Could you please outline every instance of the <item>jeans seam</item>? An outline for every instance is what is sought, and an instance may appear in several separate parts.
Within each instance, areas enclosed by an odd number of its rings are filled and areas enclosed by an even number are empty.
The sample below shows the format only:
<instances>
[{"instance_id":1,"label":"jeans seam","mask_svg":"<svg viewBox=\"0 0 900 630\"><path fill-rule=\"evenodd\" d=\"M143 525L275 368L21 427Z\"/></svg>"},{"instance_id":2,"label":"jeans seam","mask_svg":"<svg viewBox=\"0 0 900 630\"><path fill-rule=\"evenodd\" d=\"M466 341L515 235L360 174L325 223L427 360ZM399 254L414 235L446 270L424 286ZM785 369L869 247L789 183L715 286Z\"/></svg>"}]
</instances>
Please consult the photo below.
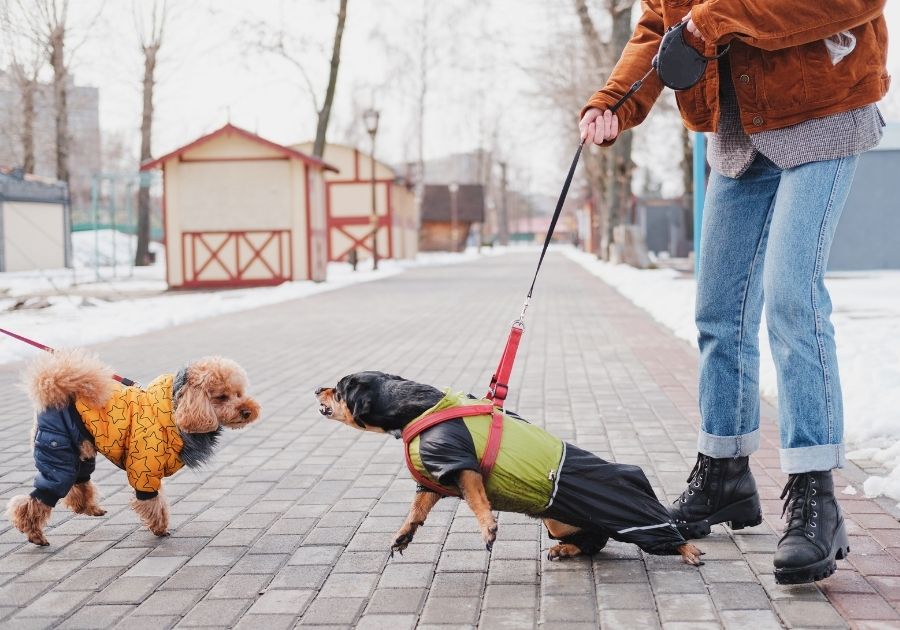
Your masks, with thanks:
<instances>
[{"instance_id":1,"label":"jeans seam","mask_svg":"<svg viewBox=\"0 0 900 630\"><path fill-rule=\"evenodd\" d=\"M747 299L751 279L757 268L757 262L763 243L767 238L771 218L777 195L777 190L768 208L765 222L759 238L745 283L742 298L739 325L738 360L738 431L742 433L745 429L744 422L744 362L743 345L745 333L745 323Z\"/></svg>"},{"instance_id":2,"label":"jeans seam","mask_svg":"<svg viewBox=\"0 0 900 630\"><path fill-rule=\"evenodd\" d=\"M845 160L841 157L838 162L827 204L818 236L816 259L813 278L811 285L811 294L818 349L823 378L828 439L828 443L832 445L834 437L834 422L833 403L831 391L831 380L828 368L819 307L817 300L817 286L823 266L823 255L825 235L832 212L836 188L842 172Z\"/></svg>"}]
</instances>

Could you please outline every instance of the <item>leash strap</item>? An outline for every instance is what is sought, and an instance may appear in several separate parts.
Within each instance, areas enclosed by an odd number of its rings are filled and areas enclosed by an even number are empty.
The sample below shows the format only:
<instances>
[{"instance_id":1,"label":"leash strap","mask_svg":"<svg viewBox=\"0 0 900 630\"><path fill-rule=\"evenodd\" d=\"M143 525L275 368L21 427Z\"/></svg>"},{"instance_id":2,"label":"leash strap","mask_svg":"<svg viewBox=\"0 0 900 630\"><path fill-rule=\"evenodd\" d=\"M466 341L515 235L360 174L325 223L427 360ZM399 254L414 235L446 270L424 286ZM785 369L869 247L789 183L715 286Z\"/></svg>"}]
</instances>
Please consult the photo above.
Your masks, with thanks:
<instances>
[{"instance_id":1,"label":"leash strap","mask_svg":"<svg viewBox=\"0 0 900 630\"><path fill-rule=\"evenodd\" d=\"M402 435L407 468L417 483L433 491L442 496L459 496L459 492L453 489L441 485L427 478L418 471L413 464L409 452L409 445L412 440L426 430L438 424L457 418L481 415L491 415L491 424L484 453L480 462L481 472L485 482L489 476L498 456L503 430L503 412L491 404L483 404L445 409L428 415L409 425L403 430Z\"/></svg>"},{"instance_id":2,"label":"leash strap","mask_svg":"<svg viewBox=\"0 0 900 630\"><path fill-rule=\"evenodd\" d=\"M586 140L582 140L577 149L568 171L553 214L543 245L539 260L519 318L513 322L505 347L497 368L493 374L486 398L492 401L502 409L509 390L509 381L522 335L524 331L524 320L540 270L560 216L578 163ZM642 77L631 85L629 90L608 109L614 113L642 86L645 79L655 68L651 67Z\"/></svg>"},{"instance_id":3,"label":"leash strap","mask_svg":"<svg viewBox=\"0 0 900 630\"><path fill-rule=\"evenodd\" d=\"M0 328L0 332L23 342L34 347L51 353L55 352L54 349L38 342L5 329ZM113 373L112 378L126 386L133 386L138 385L135 381Z\"/></svg>"}]
</instances>

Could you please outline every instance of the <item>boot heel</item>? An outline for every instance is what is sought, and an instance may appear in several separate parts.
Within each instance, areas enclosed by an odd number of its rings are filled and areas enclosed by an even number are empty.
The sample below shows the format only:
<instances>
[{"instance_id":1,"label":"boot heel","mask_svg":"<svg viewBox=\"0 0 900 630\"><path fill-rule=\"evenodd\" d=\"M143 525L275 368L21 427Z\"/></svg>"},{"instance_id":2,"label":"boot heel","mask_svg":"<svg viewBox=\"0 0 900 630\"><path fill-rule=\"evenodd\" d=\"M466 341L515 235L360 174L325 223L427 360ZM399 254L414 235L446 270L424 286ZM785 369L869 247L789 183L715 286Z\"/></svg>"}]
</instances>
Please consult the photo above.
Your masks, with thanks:
<instances>
[{"instance_id":1,"label":"boot heel","mask_svg":"<svg viewBox=\"0 0 900 630\"><path fill-rule=\"evenodd\" d=\"M842 519L838 530L835 534L835 545L836 549L834 557L837 559L846 559L850 551L849 540L843 520Z\"/></svg>"},{"instance_id":2,"label":"boot heel","mask_svg":"<svg viewBox=\"0 0 900 630\"><path fill-rule=\"evenodd\" d=\"M729 522L729 526L731 530L739 530L743 529L747 527L754 527L760 525L762 522L762 515L760 511L754 518L748 520L732 521Z\"/></svg>"}]
</instances>

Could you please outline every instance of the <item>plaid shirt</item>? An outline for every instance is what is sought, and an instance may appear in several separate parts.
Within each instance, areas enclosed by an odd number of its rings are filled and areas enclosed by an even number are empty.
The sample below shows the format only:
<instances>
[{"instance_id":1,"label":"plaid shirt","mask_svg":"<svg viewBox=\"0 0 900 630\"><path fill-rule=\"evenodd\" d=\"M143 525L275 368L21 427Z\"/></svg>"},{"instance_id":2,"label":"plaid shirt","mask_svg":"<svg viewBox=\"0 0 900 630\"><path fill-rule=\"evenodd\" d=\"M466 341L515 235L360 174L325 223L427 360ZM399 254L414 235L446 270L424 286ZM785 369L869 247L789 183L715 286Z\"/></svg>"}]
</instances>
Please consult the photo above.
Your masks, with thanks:
<instances>
[{"instance_id":1,"label":"plaid shirt","mask_svg":"<svg viewBox=\"0 0 900 630\"><path fill-rule=\"evenodd\" d=\"M877 145L882 137L884 122L875 104L817 119L812 119L785 128L748 134L744 131L740 119L740 112L726 57L720 61L720 117L717 132L710 134L708 158L711 167L727 177L736 178L741 176L749 167L759 152L781 169L792 168L809 162L835 159L859 154Z\"/></svg>"}]
</instances>

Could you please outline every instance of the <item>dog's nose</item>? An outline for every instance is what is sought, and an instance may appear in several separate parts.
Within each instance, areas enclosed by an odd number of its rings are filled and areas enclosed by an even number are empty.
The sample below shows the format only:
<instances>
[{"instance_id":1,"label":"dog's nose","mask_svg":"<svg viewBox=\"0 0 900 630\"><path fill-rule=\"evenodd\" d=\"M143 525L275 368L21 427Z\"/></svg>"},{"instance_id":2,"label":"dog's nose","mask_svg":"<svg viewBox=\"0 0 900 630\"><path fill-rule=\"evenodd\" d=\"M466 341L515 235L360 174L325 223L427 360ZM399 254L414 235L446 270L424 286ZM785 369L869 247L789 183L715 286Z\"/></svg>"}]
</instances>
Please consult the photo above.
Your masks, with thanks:
<instances>
[{"instance_id":1,"label":"dog's nose","mask_svg":"<svg viewBox=\"0 0 900 630\"><path fill-rule=\"evenodd\" d=\"M242 419L248 419L251 415L251 411L248 409L242 409L240 413Z\"/></svg>"},{"instance_id":2,"label":"dog's nose","mask_svg":"<svg viewBox=\"0 0 900 630\"><path fill-rule=\"evenodd\" d=\"M315 395L317 395L321 394L324 390L326 388L320 387L315 390Z\"/></svg>"}]
</instances>

